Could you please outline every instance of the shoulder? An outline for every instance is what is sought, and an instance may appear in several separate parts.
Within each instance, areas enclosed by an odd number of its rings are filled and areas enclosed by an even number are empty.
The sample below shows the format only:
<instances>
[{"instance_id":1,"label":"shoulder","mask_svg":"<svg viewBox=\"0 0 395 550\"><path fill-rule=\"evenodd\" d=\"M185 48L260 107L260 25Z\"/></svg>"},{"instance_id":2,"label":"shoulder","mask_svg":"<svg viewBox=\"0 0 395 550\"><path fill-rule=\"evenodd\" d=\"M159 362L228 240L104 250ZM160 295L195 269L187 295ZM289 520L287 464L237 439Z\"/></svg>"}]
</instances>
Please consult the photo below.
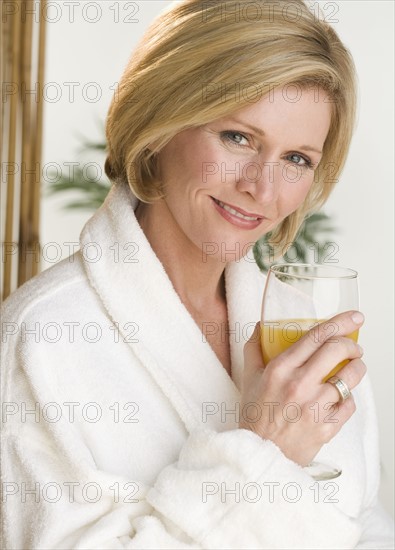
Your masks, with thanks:
<instances>
[{"instance_id":1,"label":"shoulder","mask_svg":"<svg viewBox=\"0 0 395 550\"><path fill-rule=\"evenodd\" d=\"M89 282L84 269L80 250L40 273L25 283L10 295L1 305L3 328L6 323L19 323L27 319L39 321L41 317L47 317L49 313L53 314L57 311L63 311L81 303L81 297L88 294L90 290Z\"/></svg>"},{"instance_id":2,"label":"shoulder","mask_svg":"<svg viewBox=\"0 0 395 550\"><path fill-rule=\"evenodd\" d=\"M107 342L113 334L108 328L104 338L97 339L101 327L110 325L103 305L85 273L84 262L81 254L78 250L75 254L63 260L29 280L8 297L2 305L2 335L1 374L3 381L1 392L3 401L23 402L27 400L49 402L56 400L54 396L66 391L71 395L78 383L82 383L83 374L93 379L92 371L95 367L98 356L103 357ZM97 344L92 349L92 342Z\"/></svg>"}]
</instances>

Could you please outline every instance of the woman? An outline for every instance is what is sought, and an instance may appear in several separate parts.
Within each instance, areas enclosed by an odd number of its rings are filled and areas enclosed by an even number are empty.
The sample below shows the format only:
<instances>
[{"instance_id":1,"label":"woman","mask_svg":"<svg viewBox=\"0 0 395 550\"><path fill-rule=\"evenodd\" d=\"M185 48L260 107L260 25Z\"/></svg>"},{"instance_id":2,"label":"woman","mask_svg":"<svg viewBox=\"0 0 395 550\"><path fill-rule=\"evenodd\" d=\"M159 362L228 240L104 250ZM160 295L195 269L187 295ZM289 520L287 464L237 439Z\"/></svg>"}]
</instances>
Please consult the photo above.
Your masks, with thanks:
<instances>
[{"instance_id":1,"label":"woman","mask_svg":"<svg viewBox=\"0 0 395 550\"><path fill-rule=\"evenodd\" d=\"M361 349L345 336L362 325L363 315L349 311L333 319L339 326L338 343L328 342L323 325L316 339L307 336L266 366L262 363L256 326L265 279L253 260L251 245L267 231L280 248L291 242L306 214L324 203L344 165L351 138L355 114L355 82L352 58L331 28L314 17L302 2L253 3L258 12L253 23L249 2L209 2L185 0L168 8L151 26L130 61L110 109L107 123L108 155L105 169L114 184L102 208L88 221L81 234L79 251L24 285L5 302L3 393L4 425L3 463L4 541L9 548L391 548L391 524L377 502L379 463L374 407ZM315 456L342 464L343 474L334 482L319 485L304 468ZM332 366L345 359L351 360L338 374L354 394L342 402L335 386L320 381ZM322 410L328 402L337 403L336 422L328 424L308 412L313 402ZM298 423L289 422L281 412L290 401L298 403L303 413ZM245 413L251 403L265 411L258 420Z\"/></svg>"}]
</instances>

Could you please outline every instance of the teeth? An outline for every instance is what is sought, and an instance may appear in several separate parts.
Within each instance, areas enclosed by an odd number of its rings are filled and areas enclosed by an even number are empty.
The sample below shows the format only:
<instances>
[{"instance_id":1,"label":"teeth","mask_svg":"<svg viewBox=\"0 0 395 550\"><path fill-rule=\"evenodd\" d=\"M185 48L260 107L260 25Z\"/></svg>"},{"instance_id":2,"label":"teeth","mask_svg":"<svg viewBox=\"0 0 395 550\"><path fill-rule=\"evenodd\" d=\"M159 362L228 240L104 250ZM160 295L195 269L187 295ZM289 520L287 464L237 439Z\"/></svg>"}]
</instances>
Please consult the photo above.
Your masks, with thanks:
<instances>
[{"instance_id":1,"label":"teeth","mask_svg":"<svg viewBox=\"0 0 395 550\"><path fill-rule=\"evenodd\" d=\"M242 219L248 220L251 221L255 221L259 219L259 218L247 216L244 215L232 208L218 200L216 200L217 204L218 204L224 209L233 215Z\"/></svg>"}]
</instances>

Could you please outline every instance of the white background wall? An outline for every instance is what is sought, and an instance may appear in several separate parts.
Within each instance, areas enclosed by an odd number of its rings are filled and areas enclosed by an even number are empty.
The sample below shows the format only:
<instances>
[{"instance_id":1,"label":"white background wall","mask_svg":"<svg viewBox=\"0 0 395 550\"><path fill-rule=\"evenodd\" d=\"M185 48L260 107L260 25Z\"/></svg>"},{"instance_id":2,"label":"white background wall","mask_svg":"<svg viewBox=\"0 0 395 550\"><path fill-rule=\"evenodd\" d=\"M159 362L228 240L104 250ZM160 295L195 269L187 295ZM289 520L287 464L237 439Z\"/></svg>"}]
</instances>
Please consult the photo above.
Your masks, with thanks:
<instances>
[{"instance_id":1,"label":"white background wall","mask_svg":"<svg viewBox=\"0 0 395 550\"><path fill-rule=\"evenodd\" d=\"M336 257L341 265L352 267L360 271L361 309L366 314L366 322L360 337L375 392L380 426L382 461L381 498L387 510L393 514L393 493L394 479L393 446L394 437L393 288L394 215L393 202L393 31L392 26L394 7L393 1L342 0L335 2L319 1L326 17L352 52L356 63L360 86L359 122L345 171L325 210L332 217L339 230L334 238L339 248ZM83 1L75 2L73 19L69 7L62 2L48 11L48 32L46 82L56 82L61 95L58 101L45 102L43 163L58 163L64 171L68 169L64 162L78 162L77 151L80 144L78 137L82 135L93 141L102 139L99 121L103 122L113 93L113 86L118 80L134 46L152 19L169 1L119 2L111 1L91 2ZM61 206L69 199L63 196L43 199L41 232L42 244L57 242L61 247L64 258L69 254L66 242L78 242L80 230L91 214L64 211ZM100 101L92 102L94 87L81 91L88 82L96 82L102 93ZM133 15L134 5L139 9L134 15L135 22L124 22L125 18ZM70 82L78 83L72 99ZM48 247L46 251L54 256L55 248ZM54 98L56 91L54 87L48 90ZM116 3L120 9L117 21ZM43 268L52 264L44 261Z\"/></svg>"}]
</instances>

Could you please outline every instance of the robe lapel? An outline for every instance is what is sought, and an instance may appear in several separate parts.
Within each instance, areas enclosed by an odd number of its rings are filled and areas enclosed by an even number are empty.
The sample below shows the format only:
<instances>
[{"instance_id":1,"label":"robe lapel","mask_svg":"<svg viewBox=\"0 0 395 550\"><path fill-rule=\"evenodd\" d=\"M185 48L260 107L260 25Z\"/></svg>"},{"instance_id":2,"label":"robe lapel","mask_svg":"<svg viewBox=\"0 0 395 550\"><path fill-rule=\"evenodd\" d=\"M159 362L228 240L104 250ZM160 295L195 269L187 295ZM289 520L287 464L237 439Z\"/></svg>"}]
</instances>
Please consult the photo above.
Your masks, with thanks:
<instances>
[{"instance_id":1,"label":"robe lapel","mask_svg":"<svg viewBox=\"0 0 395 550\"><path fill-rule=\"evenodd\" d=\"M84 265L89 281L96 291L106 311L129 345L131 350L148 371L178 412L188 431L202 424L221 431L237 427L234 415L221 415L221 411L233 409L240 398L239 392L243 365L243 347L259 317L264 278L260 273L251 252L248 259L226 265L225 280L230 331L235 330L230 336L232 371L232 379L227 373L196 323L180 299L161 263L151 247L134 214L138 200L127 187L113 186L103 205L86 224L81 233L80 242ZM100 252L100 258L95 261L89 260L89 251L92 246ZM208 410L217 412L207 416L202 413ZM130 338L132 328L135 334Z\"/></svg>"}]
</instances>

